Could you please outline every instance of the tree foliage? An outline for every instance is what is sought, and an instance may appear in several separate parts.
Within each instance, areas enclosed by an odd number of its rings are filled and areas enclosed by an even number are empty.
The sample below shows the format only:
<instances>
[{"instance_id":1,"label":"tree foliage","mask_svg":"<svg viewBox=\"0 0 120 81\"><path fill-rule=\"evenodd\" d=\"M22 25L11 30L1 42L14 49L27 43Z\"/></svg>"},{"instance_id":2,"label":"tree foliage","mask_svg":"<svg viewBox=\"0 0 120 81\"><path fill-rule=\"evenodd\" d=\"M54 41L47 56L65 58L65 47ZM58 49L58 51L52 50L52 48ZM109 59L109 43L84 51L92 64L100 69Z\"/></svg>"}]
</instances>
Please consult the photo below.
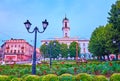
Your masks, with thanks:
<instances>
[{"instance_id":1,"label":"tree foliage","mask_svg":"<svg viewBox=\"0 0 120 81\"><path fill-rule=\"evenodd\" d=\"M60 46L61 46L59 42L57 41L50 41L50 43L48 45L48 53L50 54L51 52L51 57L53 58L57 58L57 57L60 53Z\"/></svg>"},{"instance_id":2,"label":"tree foliage","mask_svg":"<svg viewBox=\"0 0 120 81\"><path fill-rule=\"evenodd\" d=\"M117 0L116 3L111 6L111 9L109 13L107 14L109 14L108 21L109 23L113 24L113 27L114 31L112 32L113 34L112 40L113 38L116 42L116 45L113 45L115 49L113 50L115 54L116 52L117 58L118 60L118 53L120 52L118 48L119 48L120 48L120 0ZM119 47L118 46L119 44Z\"/></svg>"},{"instance_id":3,"label":"tree foliage","mask_svg":"<svg viewBox=\"0 0 120 81\"><path fill-rule=\"evenodd\" d=\"M48 49L46 45L47 44L43 44L42 46L41 44L40 51L44 57L47 57L45 58L49 57L48 53Z\"/></svg>"},{"instance_id":4,"label":"tree foliage","mask_svg":"<svg viewBox=\"0 0 120 81\"><path fill-rule=\"evenodd\" d=\"M88 47L90 52L93 53L94 56L101 56L99 57L103 56L108 55L113 52L112 48L113 50L112 45L113 45L112 40L112 35L114 35L110 32L113 31L112 26L112 24L108 24L105 26L100 26L94 30L90 39L89 46Z\"/></svg>"},{"instance_id":5,"label":"tree foliage","mask_svg":"<svg viewBox=\"0 0 120 81\"><path fill-rule=\"evenodd\" d=\"M68 48L67 44L62 43L60 48L60 52L62 56L63 57L67 58L68 56Z\"/></svg>"},{"instance_id":6,"label":"tree foliage","mask_svg":"<svg viewBox=\"0 0 120 81\"><path fill-rule=\"evenodd\" d=\"M120 31L120 1L118 1L120 0L116 1L116 3L111 6L111 9L109 13L107 14L109 14L108 21L108 22L113 24L113 28L118 30L119 33ZM117 33L117 32L116 31L116 33Z\"/></svg>"},{"instance_id":7,"label":"tree foliage","mask_svg":"<svg viewBox=\"0 0 120 81\"><path fill-rule=\"evenodd\" d=\"M108 55L111 53L115 53L113 54L117 53L117 55L119 51L118 46L118 42L120 42L120 1L116 1L116 3L111 6L111 9L109 13L108 13L109 15L108 20L108 24L105 26L100 26L94 30L91 36L90 40L89 45L88 47L90 52L94 54L93 55L97 56L101 56ZM113 44L113 39L116 40L117 43L115 44Z\"/></svg>"}]
</instances>

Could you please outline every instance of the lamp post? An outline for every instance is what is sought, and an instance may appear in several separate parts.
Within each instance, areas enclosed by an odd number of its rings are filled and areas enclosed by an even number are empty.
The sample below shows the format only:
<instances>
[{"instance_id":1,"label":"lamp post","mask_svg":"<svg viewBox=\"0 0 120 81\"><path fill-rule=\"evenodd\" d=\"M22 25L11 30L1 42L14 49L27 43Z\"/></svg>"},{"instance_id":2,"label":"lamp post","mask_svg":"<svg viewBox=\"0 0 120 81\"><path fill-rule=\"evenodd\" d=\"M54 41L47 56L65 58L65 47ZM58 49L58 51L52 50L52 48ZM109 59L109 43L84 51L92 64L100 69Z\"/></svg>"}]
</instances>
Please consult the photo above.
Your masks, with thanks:
<instances>
[{"instance_id":1,"label":"lamp post","mask_svg":"<svg viewBox=\"0 0 120 81\"><path fill-rule=\"evenodd\" d=\"M29 33L34 33L35 31L35 35L34 46L34 50L32 60L32 74L35 75L36 73L36 48L37 36L37 32L42 33L44 32L48 25L48 23L46 19L44 20L46 21L42 21L43 29L44 30L40 32L37 26L35 27L33 31L29 31L30 28L32 24L28 21L30 20L27 20L24 24L26 28Z\"/></svg>"},{"instance_id":2,"label":"lamp post","mask_svg":"<svg viewBox=\"0 0 120 81\"><path fill-rule=\"evenodd\" d=\"M116 43L118 42L114 39L113 38L113 43L118 45L118 49L119 51L117 52L120 53L120 42ZM117 57L116 60L118 60L118 55L117 53Z\"/></svg>"},{"instance_id":3,"label":"lamp post","mask_svg":"<svg viewBox=\"0 0 120 81\"><path fill-rule=\"evenodd\" d=\"M76 63L78 60L78 43L76 43Z\"/></svg>"},{"instance_id":4,"label":"lamp post","mask_svg":"<svg viewBox=\"0 0 120 81\"><path fill-rule=\"evenodd\" d=\"M50 53L49 51L50 63L50 68L52 68L52 54L51 56L52 52L52 46L50 42L49 45L50 51L49 49ZM56 44L54 41L53 43L54 47ZM48 43L46 41L46 46L48 46Z\"/></svg>"}]
</instances>

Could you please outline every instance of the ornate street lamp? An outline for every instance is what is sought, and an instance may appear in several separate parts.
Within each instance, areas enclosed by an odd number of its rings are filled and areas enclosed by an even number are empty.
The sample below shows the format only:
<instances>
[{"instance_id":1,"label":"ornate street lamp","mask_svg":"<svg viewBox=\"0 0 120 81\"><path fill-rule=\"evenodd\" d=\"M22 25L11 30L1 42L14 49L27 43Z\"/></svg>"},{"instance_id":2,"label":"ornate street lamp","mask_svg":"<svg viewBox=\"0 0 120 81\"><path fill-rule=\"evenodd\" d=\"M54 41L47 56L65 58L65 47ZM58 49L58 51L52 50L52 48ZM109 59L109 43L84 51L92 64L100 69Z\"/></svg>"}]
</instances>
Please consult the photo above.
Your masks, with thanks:
<instances>
[{"instance_id":1,"label":"ornate street lamp","mask_svg":"<svg viewBox=\"0 0 120 81\"><path fill-rule=\"evenodd\" d=\"M51 56L52 52L52 48L53 48L50 42L49 45L50 50L49 51L51 52L49 52L50 64L50 68L52 68L52 54ZM54 47L56 44L54 41L53 43ZM46 41L46 46L48 46L48 43Z\"/></svg>"},{"instance_id":2,"label":"ornate street lamp","mask_svg":"<svg viewBox=\"0 0 120 81\"><path fill-rule=\"evenodd\" d=\"M29 33L34 33L35 31L35 35L34 46L34 50L32 60L33 61L32 64L32 74L35 75L36 73L36 48L37 36L37 32L42 33L44 32L48 25L48 23L46 19L44 20L46 21L42 21L43 29L44 30L40 32L38 28L39 27L35 27L33 31L29 31L30 28L32 24L28 21L30 20L27 20L24 24L26 28Z\"/></svg>"}]
</instances>

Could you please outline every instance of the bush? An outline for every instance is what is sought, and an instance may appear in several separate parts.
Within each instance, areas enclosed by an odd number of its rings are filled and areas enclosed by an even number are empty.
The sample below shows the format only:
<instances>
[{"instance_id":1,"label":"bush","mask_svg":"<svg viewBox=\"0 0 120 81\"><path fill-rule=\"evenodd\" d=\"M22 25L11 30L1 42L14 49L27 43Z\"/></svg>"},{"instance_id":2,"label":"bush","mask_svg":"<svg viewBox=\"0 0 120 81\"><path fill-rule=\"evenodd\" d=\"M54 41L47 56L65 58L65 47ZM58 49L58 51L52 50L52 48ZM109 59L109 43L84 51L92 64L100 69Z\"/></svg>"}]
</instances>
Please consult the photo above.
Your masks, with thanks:
<instances>
[{"instance_id":1,"label":"bush","mask_svg":"<svg viewBox=\"0 0 120 81\"><path fill-rule=\"evenodd\" d=\"M10 81L10 78L8 76L4 75L0 75L0 81Z\"/></svg>"},{"instance_id":2,"label":"bush","mask_svg":"<svg viewBox=\"0 0 120 81\"><path fill-rule=\"evenodd\" d=\"M22 79L20 78L15 78L11 79L11 81L22 81Z\"/></svg>"},{"instance_id":3,"label":"bush","mask_svg":"<svg viewBox=\"0 0 120 81\"><path fill-rule=\"evenodd\" d=\"M23 81L39 81L40 77L36 75L29 75L25 77L24 76Z\"/></svg>"},{"instance_id":4,"label":"bush","mask_svg":"<svg viewBox=\"0 0 120 81\"><path fill-rule=\"evenodd\" d=\"M40 77L39 81L42 81L43 76L40 76Z\"/></svg>"},{"instance_id":5,"label":"bush","mask_svg":"<svg viewBox=\"0 0 120 81\"><path fill-rule=\"evenodd\" d=\"M67 73L67 68L63 67L59 69L57 73L59 75L66 73Z\"/></svg>"},{"instance_id":6,"label":"bush","mask_svg":"<svg viewBox=\"0 0 120 81\"><path fill-rule=\"evenodd\" d=\"M93 77L86 73L79 73L81 74L77 74L76 77L76 81L93 81Z\"/></svg>"},{"instance_id":7,"label":"bush","mask_svg":"<svg viewBox=\"0 0 120 81\"><path fill-rule=\"evenodd\" d=\"M65 73L67 74L61 74L63 75L59 76L59 81L75 81L75 77L73 75L69 74Z\"/></svg>"},{"instance_id":8,"label":"bush","mask_svg":"<svg viewBox=\"0 0 120 81\"><path fill-rule=\"evenodd\" d=\"M98 75L94 77L94 81L108 81L106 77L102 75Z\"/></svg>"},{"instance_id":9,"label":"bush","mask_svg":"<svg viewBox=\"0 0 120 81\"><path fill-rule=\"evenodd\" d=\"M110 80L111 81L120 81L120 73L115 73L111 75Z\"/></svg>"},{"instance_id":10,"label":"bush","mask_svg":"<svg viewBox=\"0 0 120 81\"><path fill-rule=\"evenodd\" d=\"M30 75L28 74L23 75L21 78L23 78L23 79L28 76Z\"/></svg>"},{"instance_id":11,"label":"bush","mask_svg":"<svg viewBox=\"0 0 120 81\"><path fill-rule=\"evenodd\" d=\"M46 75L42 77L42 81L59 81L58 76L54 74L49 74L47 75Z\"/></svg>"}]
</instances>

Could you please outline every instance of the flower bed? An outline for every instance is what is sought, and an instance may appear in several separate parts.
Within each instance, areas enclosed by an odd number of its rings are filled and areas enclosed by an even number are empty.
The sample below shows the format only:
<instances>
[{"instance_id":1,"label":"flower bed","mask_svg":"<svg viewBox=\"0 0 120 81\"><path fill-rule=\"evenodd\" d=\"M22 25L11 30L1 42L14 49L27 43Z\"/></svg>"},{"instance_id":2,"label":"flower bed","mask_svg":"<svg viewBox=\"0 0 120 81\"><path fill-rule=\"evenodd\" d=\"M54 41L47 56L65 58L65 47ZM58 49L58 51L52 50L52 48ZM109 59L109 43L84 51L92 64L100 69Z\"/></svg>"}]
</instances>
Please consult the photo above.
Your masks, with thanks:
<instances>
[{"instance_id":1,"label":"flower bed","mask_svg":"<svg viewBox=\"0 0 120 81\"><path fill-rule=\"evenodd\" d=\"M69 63L67 63L64 61L64 64L60 64L63 63L63 62L59 62L55 64L52 64L52 68L49 68L49 64L43 64L37 65L36 70L36 74L40 76L50 74L63 75L61 74L68 73L74 75L81 73L86 73L94 75L106 75L104 76L109 77L114 73L120 73L120 62L115 61L111 62L113 61L109 62L93 62L83 63L79 65L78 65L73 62L72 61L72 65L69 61ZM20 77L26 74L31 74L32 70L31 72L31 65L17 65L13 64L11 65L1 65L0 68L0 75L12 75L16 77Z\"/></svg>"}]
</instances>

